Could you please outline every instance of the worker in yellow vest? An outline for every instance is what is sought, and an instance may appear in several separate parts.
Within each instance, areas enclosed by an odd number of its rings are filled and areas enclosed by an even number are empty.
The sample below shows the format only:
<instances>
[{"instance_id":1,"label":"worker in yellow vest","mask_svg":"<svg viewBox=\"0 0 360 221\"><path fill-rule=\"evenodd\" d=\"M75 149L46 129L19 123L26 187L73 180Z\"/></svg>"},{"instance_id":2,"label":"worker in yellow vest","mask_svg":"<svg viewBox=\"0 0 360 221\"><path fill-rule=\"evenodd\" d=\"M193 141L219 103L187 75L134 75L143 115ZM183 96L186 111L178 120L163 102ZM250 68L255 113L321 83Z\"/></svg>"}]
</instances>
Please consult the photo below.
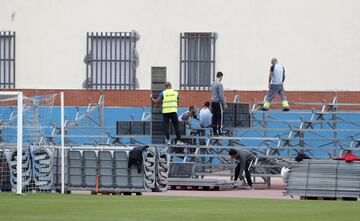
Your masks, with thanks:
<instances>
[{"instance_id":1,"label":"worker in yellow vest","mask_svg":"<svg viewBox=\"0 0 360 221\"><path fill-rule=\"evenodd\" d=\"M170 138L169 126L171 121L172 124L174 128L176 135L176 139L175 141L177 145L183 145L185 144L181 142L181 136L179 128L179 124L177 112L178 106L178 101L179 99L178 92L172 89L172 87L171 83L167 81L166 83L165 81L165 86L166 90L162 91L157 99L154 99L151 94L151 96L152 102L157 103L162 103L163 124L166 138L166 144L170 144L171 143Z\"/></svg>"}]
</instances>

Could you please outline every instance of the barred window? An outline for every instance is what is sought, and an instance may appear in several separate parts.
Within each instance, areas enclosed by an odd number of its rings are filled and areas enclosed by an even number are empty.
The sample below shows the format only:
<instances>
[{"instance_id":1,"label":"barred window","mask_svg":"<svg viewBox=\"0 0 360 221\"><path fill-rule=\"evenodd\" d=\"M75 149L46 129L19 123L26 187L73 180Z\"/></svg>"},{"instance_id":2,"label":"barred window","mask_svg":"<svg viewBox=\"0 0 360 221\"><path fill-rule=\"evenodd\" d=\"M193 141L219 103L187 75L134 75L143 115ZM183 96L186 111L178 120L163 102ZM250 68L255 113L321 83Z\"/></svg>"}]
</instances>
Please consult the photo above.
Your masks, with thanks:
<instances>
[{"instance_id":1,"label":"barred window","mask_svg":"<svg viewBox=\"0 0 360 221\"><path fill-rule=\"evenodd\" d=\"M197 90L209 90L211 85L211 81L215 78L215 45L217 34L215 33L181 33L180 36L180 89Z\"/></svg>"},{"instance_id":2,"label":"barred window","mask_svg":"<svg viewBox=\"0 0 360 221\"><path fill-rule=\"evenodd\" d=\"M87 76L86 87L90 89L135 89L136 83L136 70L138 58L136 50L136 43L138 36L136 32L116 32L94 33L87 33L87 55L85 59L87 66L86 72Z\"/></svg>"},{"instance_id":3,"label":"barred window","mask_svg":"<svg viewBox=\"0 0 360 221\"><path fill-rule=\"evenodd\" d=\"M0 88L4 89L7 88L15 88L15 33L13 32L0 32Z\"/></svg>"}]
</instances>

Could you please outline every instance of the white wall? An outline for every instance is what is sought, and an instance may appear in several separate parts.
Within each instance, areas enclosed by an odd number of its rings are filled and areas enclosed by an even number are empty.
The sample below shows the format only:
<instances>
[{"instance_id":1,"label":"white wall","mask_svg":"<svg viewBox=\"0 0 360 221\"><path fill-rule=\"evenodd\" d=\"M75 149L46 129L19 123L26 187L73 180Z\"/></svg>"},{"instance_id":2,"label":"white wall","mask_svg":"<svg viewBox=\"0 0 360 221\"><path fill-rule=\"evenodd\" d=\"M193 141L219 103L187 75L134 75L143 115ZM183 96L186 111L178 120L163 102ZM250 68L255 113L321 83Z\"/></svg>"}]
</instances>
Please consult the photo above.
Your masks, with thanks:
<instances>
[{"instance_id":1,"label":"white wall","mask_svg":"<svg viewBox=\"0 0 360 221\"><path fill-rule=\"evenodd\" d=\"M224 84L227 89L254 90L266 89L269 65L271 57L277 57L287 71L286 90L359 90L360 79L360 0L198 0L197 0L17 0L0 0L0 30L16 31L16 83L18 88L81 88L86 75L86 67L83 61L86 51L86 31L128 31L135 30L141 35L137 45L140 62L137 73L140 89L150 88L150 74L151 66L163 65L168 67L168 78L177 89L179 82L179 32L217 32L219 37L216 43L216 69L224 72ZM10 18L15 13L14 21Z\"/></svg>"}]
</instances>

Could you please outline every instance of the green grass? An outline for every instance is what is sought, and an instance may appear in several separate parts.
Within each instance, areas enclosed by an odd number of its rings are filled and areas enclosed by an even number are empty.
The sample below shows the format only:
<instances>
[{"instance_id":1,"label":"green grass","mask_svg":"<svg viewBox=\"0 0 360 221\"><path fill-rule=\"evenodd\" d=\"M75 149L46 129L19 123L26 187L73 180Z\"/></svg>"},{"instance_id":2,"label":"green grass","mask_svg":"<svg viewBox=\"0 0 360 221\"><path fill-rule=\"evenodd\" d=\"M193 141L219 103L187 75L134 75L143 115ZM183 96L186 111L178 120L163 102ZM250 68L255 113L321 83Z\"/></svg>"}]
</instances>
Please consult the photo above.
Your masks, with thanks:
<instances>
[{"instance_id":1,"label":"green grass","mask_svg":"<svg viewBox=\"0 0 360 221\"><path fill-rule=\"evenodd\" d=\"M356 221L360 219L360 202L334 201L316 201L282 200L241 199L229 198L210 198L176 197L132 196L63 195L57 194L31 194L17 195L10 193L0 193L0 221L31 221L56 220L76 221L80 220L87 221L97 220L102 221L125 221L129 220L136 221L174 221L178 220L187 221L202 221L221 220L225 221L234 220L241 220L290 221L294 220L319 221L324 220L328 221L337 220Z\"/></svg>"}]
</instances>

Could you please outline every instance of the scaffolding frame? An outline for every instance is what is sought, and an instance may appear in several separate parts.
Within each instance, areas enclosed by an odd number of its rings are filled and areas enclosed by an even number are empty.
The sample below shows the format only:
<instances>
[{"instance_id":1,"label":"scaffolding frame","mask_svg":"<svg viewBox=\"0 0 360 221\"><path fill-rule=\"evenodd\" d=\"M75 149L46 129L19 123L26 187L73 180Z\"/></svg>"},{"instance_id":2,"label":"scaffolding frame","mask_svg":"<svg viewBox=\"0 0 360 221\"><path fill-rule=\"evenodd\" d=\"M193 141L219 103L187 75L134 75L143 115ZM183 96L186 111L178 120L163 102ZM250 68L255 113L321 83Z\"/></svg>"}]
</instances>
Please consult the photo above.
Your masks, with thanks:
<instances>
[{"instance_id":1,"label":"scaffolding frame","mask_svg":"<svg viewBox=\"0 0 360 221\"><path fill-rule=\"evenodd\" d=\"M191 141L189 145L183 146L172 145L167 149L175 148L185 150L175 153L170 153L174 162L192 162L194 165L191 177L199 181L214 177L223 177L227 180L233 178L233 169L236 163L227 155L229 148L236 148L247 149L257 154L257 159L253 162L252 173L253 177L260 177L270 186L271 177L279 177L281 167L289 165L298 153L306 153L314 159L327 159L342 155L344 150L360 151L360 119L360 103L340 103L335 93L331 102L322 101L309 103L303 102L290 102L295 111L285 112L274 110L267 112L262 112L258 109L259 103L254 102L250 111L252 128L229 128L226 136L217 137L211 136L210 129L194 129L189 136L183 136L184 139ZM100 95L98 102L94 104L89 103L85 112L78 111L74 120L60 121L65 125L60 127L54 126L53 133L44 138L52 138L55 145L57 145L55 138L59 138L61 134L65 134L61 141L62 145L72 145L71 138L84 138L99 139L98 143L94 142L92 146L100 144L111 147L111 140L118 138L131 138L133 145L137 139L150 138L152 135L112 135L105 132L109 127L104 126L104 96ZM82 131L92 129L102 132L95 134L70 134L69 130L76 130ZM88 121L93 125L82 125ZM295 109L301 106L301 110ZM62 127L63 133L59 132ZM238 99L233 100L238 103Z\"/></svg>"},{"instance_id":2,"label":"scaffolding frame","mask_svg":"<svg viewBox=\"0 0 360 221\"><path fill-rule=\"evenodd\" d=\"M297 154L302 153L309 155L314 159L331 159L341 155L344 150L360 151L360 121L355 119L360 119L360 104L356 103L340 103L335 93L331 102L322 101L309 103L303 102L291 102L293 109L300 106L306 110L286 112L274 110L263 112L259 110L258 106L262 104L254 102L251 110L252 128L230 128L227 136L215 137L201 133L195 133L191 136L186 136L183 138L196 140L195 145L186 146L184 153L171 153L174 162L194 162L194 167L192 177L201 180L206 177L220 176L232 178L233 174L234 162L227 154L230 148L237 148L246 149L255 153L257 157L252 166L252 173L253 177L261 177L269 186L271 182L271 177L280 177L280 172L282 167L289 166ZM294 119L293 115L298 115L299 119ZM181 148L182 146L175 146L170 148ZM205 145L197 141L201 140ZM189 151L194 148L196 151Z\"/></svg>"}]
</instances>

